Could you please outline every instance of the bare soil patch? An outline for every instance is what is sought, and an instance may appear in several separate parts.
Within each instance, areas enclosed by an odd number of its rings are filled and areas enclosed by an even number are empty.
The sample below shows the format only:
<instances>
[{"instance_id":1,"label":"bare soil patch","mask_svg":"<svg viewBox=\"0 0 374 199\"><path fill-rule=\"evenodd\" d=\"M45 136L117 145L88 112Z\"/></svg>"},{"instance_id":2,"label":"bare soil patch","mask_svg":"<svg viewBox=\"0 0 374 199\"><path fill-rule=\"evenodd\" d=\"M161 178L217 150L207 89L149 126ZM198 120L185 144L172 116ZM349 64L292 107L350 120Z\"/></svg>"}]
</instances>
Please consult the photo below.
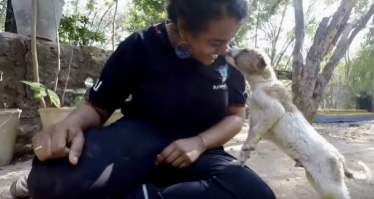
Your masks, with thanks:
<instances>
[{"instance_id":1,"label":"bare soil patch","mask_svg":"<svg viewBox=\"0 0 374 199\"><path fill-rule=\"evenodd\" d=\"M294 168L294 162L272 144L268 142L261 142L258 148L253 154L250 160L248 160L248 165L271 186L279 199L313 199L318 197L305 178L303 168ZM358 169L356 162L359 160L363 161L374 171L374 121L368 122L328 124L314 124L315 128L325 137L340 150L345 157L349 166L353 169ZM9 191L9 185L19 176L28 172L31 164L30 160L24 160L16 161L11 165L4 167L0 167L0 199L10 199ZM374 178L368 182L362 181L357 181L346 179L347 185L351 194L352 199L374 199ZM246 134L248 127L245 127L236 137L226 144L226 149L234 155L237 155L247 134Z\"/></svg>"}]
</instances>

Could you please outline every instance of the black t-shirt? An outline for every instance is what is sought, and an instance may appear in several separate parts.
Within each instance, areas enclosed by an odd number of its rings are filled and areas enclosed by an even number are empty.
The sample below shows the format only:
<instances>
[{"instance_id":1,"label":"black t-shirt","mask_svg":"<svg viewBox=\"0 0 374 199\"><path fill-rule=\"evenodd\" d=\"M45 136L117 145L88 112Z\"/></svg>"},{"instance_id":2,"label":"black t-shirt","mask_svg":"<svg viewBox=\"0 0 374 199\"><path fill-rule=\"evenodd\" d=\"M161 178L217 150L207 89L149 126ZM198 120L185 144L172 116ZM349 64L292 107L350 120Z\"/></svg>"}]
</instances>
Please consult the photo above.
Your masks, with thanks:
<instances>
[{"instance_id":1,"label":"black t-shirt","mask_svg":"<svg viewBox=\"0 0 374 199\"><path fill-rule=\"evenodd\" d=\"M89 99L96 107L112 110L122 107L122 113L129 118L140 119L158 126L166 131L182 131L188 134L197 134L209 128L224 118L229 105L244 106L246 100L245 81L241 73L226 62L223 56L218 57L211 66L206 66L193 59L182 59L177 57L167 35L165 24L161 23L131 34L118 47L109 58L98 80L90 92ZM131 94L132 99L129 103L124 100Z\"/></svg>"}]
</instances>

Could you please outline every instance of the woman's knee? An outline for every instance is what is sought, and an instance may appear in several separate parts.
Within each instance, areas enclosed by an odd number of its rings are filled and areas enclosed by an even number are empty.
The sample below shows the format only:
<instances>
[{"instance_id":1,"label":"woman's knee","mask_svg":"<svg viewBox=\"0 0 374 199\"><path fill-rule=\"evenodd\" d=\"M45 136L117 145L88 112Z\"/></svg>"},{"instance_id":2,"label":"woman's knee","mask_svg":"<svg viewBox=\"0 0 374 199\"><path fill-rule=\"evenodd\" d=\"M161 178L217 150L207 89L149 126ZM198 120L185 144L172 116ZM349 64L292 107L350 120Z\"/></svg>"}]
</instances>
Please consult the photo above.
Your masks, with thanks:
<instances>
[{"instance_id":1,"label":"woman's knee","mask_svg":"<svg viewBox=\"0 0 374 199\"><path fill-rule=\"evenodd\" d=\"M276 198L274 193L268 184L255 173L255 172L248 168L235 165L231 165L226 167L219 177L223 182L223 183L227 185L232 192L239 198L248 199L246 198L259 199L274 199Z\"/></svg>"},{"instance_id":2,"label":"woman's knee","mask_svg":"<svg viewBox=\"0 0 374 199\"><path fill-rule=\"evenodd\" d=\"M28 177L27 183L28 191L32 198L39 199L56 198L54 199L71 198L78 198L73 196L79 193L79 186L83 185L78 183L79 181L74 182L74 179L70 180L69 175L65 175L63 170L54 169L57 167L51 167L50 163L55 162L62 162L59 160L51 161L47 163L43 163L34 158L32 169Z\"/></svg>"}]
</instances>

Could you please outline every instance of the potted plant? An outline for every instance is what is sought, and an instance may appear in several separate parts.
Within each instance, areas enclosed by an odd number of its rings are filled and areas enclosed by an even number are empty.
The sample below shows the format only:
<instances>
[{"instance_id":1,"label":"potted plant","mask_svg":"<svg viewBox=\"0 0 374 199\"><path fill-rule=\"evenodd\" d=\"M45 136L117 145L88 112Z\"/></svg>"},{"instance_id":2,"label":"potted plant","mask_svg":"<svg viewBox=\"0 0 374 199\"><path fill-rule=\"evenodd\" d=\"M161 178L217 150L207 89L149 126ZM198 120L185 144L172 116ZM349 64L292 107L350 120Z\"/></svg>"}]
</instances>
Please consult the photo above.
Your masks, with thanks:
<instances>
[{"instance_id":1,"label":"potted plant","mask_svg":"<svg viewBox=\"0 0 374 199\"><path fill-rule=\"evenodd\" d=\"M19 121L22 110L18 109L10 109L4 108L6 109L0 109L0 166L2 166L9 165L13 158L14 151L15 149L16 139L19 128Z\"/></svg>"},{"instance_id":2,"label":"potted plant","mask_svg":"<svg viewBox=\"0 0 374 199\"><path fill-rule=\"evenodd\" d=\"M56 37L57 29L59 26L62 15L63 8L65 4L65 0L37 0L36 10L35 11L37 24L36 29L36 37L41 38L52 41L56 41ZM32 31L32 14L33 10L32 1L30 0L13 0L12 2L13 8L17 29L18 34L23 35L30 36Z\"/></svg>"},{"instance_id":3,"label":"potted plant","mask_svg":"<svg viewBox=\"0 0 374 199\"><path fill-rule=\"evenodd\" d=\"M10 164L10 163L13 158L14 150L15 150L16 138L18 133L20 122L20 117L22 110L20 109L9 109L6 103L3 103L3 109L0 109L0 166L4 166ZM0 82L3 81L3 73L4 72L0 71Z\"/></svg>"},{"instance_id":4,"label":"potted plant","mask_svg":"<svg viewBox=\"0 0 374 199\"><path fill-rule=\"evenodd\" d=\"M41 7L41 1L45 0L32 0L32 6L30 6L32 11L31 34L31 51L32 55L33 77L33 81L20 81L27 85L33 92L35 98L40 100L40 107L38 110L41 120L43 127L45 127L60 121L66 117L75 107L62 107L60 102L65 100L64 99L66 89L69 78L70 70L73 57L73 47L71 52L70 61L68 68L68 73L64 88L64 93L62 94L62 101L56 93L58 78L58 73L56 79L55 91L51 90L42 84L39 79L39 68L37 52L36 44L37 36L37 30L38 10L40 11L39 7ZM118 119L121 115L120 111L116 111L108 120L104 125L107 125ZM57 34L59 25L57 23L52 26L54 34L54 37L58 37ZM86 88L84 94L93 84L92 80L90 84L86 84ZM53 6L55 6L57 0L54 0ZM60 51L58 51L58 59L60 56ZM48 100L48 104L46 103L45 98ZM42 9L49 6L43 6ZM61 11L63 6L61 4ZM76 11L77 9L77 4L76 5ZM58 68L59 71L59 65Z\"/></svg>"},{"instance_id":5,"label":"potted plant","mask_svg":"<svg viewBox=\"0 0 374 199\"><path fill-rule=\"evenodd\" d=\"M49 89L40 83L27 81L20 81L27 85L31 90L34 94L34 98L39 99L47 99L46 104L49 106L44 108L39 108L38 110L41 120L43 127L45 127L58 122L65 118L71 111L75 109L76 106L83 102L84 96L88 90L92 87L92 83L88 83L87 79L85 82L86 88L70 89L65 90L71 93L75 96L73 100L72 106L67 106L61 107L61 101L59 97L53 90ZM104 125L105 127L123 116L120 111L116 110Z\"/></svg>"}]
</instances>

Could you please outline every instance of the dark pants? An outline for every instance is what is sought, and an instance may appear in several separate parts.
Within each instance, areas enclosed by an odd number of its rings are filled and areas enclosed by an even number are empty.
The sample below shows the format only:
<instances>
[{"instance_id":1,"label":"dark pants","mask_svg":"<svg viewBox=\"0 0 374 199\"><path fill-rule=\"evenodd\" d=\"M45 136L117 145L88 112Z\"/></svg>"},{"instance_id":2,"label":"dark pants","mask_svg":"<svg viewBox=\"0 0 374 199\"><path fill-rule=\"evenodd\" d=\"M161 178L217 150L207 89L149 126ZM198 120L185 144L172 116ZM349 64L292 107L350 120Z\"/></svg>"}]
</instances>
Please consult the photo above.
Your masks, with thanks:
<instances>
[{"instance_id":1,"label":"dark pants","mask_svg":"<svg viewBox=\"0 0 374 199\"><path fill-rule=\"evenodd\" d=\"M234 158L221 149L212 149L207 151L192 165L184 169L178 169L168 166L155 166L156 155L175 139L180 138L176 135L166 135L152 127L138 121L122 119L107 127L103 128L91 129L85 133L85 146L81 157L77 166L72 166L66 158L41 162L34 158L32 169L28 179L28 186L30 194L33 199L95 199L110 199L187 199L205 199L209 198L220 199L275 199L273 192L263 180L247 167L236 166L230 163Z\"/></svg>"}]
</instances>

